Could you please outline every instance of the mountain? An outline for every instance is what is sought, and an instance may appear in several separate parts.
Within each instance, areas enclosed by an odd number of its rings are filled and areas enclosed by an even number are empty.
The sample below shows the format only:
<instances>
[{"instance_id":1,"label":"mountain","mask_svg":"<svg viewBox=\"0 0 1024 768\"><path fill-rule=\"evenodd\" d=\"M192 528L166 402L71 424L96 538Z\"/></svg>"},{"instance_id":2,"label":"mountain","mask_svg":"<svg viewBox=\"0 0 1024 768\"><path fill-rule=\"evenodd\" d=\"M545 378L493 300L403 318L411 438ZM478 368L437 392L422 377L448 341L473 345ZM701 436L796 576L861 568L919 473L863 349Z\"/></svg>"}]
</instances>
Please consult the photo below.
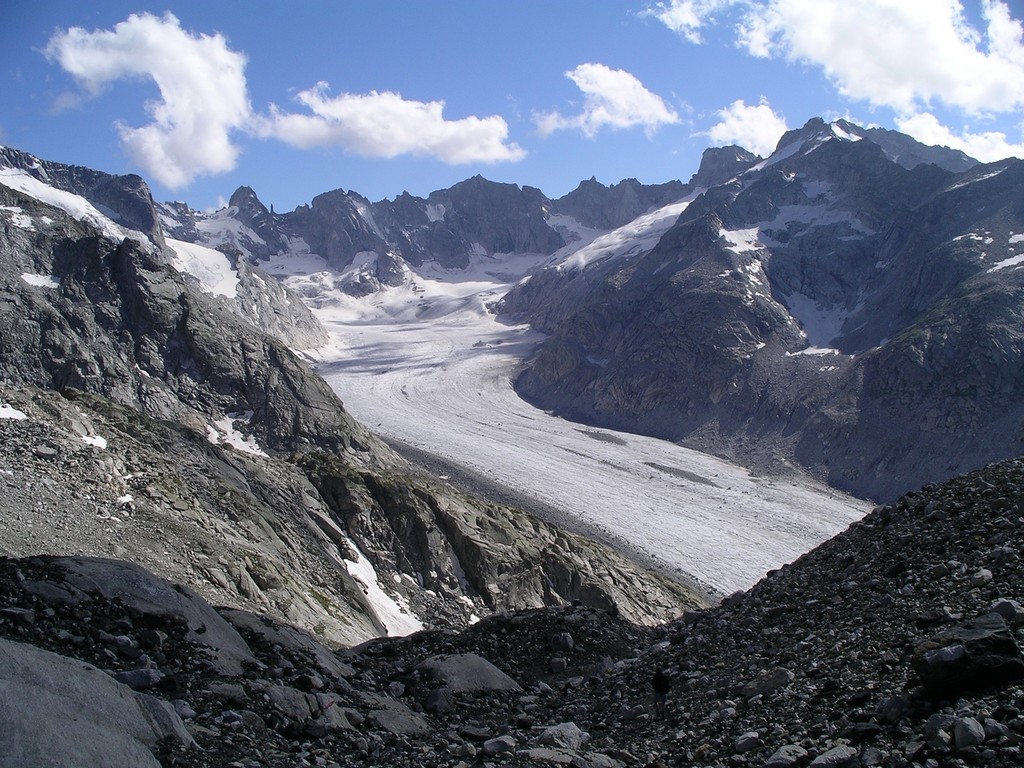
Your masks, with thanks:
<instances>
[{"instance_id":1,"label":"mountain","mask_svg":"<svg viewBox=\"0 0 1024 768\"><path fill-rule=\"evenodd\" d=\"M631 178L608 187L592 179L562 198L551 200L536 188L498 183L477 176L420 199L405 192L393 200L371 202L354 191L339 189L323 193L289 213L270 213L248 186L237 189L226 208L212 214L200 213L179 202L158 206L165 229L173 238L216 247L233 246L258 265L273 258L316 253L326 267L339 275L336 288L358 298L402 285L410 269L419 270L433 265L443 270L464 270L476 263L500 262L507 255L530 254L537 263L585 234L616 228L647 212L686 196L692 186L674 182L658 185L644 185Z\"/></svg>"},{"instance_id":2,"label":"mountain","mask_svg":"<svg viewBox=\"0 0 1024 768\"><path fill-rule=\"evenodd\" d=\"M166 234L166 209L158 209L142 182L40 161L16 150L4 150L0 179L0 442L6 492L0 503L0 549L11 554L94 555L134 561L219 603L256 610L304 627L333 643L353 644L383 634L406 633L421 627L459 627L493 611L581 601L644 622L660 621L700 598L675 582L637 566L611 550L512 508L467 496L408 463L349 415L333 391L290 348L320 344L327 335L299 298L251 263L250 256L229 242L216 251ZM262 214L249 195L235 198L253 226Z\"/></svg>"},{"instance_id":3,"label":"mountain","mask_svg":"<svg viewBox=\"0 0 1024 768\"><path fill-rule=\"evenodd\" d=\"M867 498L892 499L901 492L1018 453L1024 428L1022 363L1020 243L1024 241L1024 165L1014 159L982 166L948 150L922 148L909 138L816 119L785 135L770 158L748 166L662 218L651 212L626 234L609 233L602 242L622 241L618 249L581 248L528 277L505 296L498 309L513 321L526 321L550 336L516 380L517 391L537 405L579 421L660 436L775 472L797 464L837 487ZM941 163L909 162L919 156Z\"/></svg>"}]
</instances>

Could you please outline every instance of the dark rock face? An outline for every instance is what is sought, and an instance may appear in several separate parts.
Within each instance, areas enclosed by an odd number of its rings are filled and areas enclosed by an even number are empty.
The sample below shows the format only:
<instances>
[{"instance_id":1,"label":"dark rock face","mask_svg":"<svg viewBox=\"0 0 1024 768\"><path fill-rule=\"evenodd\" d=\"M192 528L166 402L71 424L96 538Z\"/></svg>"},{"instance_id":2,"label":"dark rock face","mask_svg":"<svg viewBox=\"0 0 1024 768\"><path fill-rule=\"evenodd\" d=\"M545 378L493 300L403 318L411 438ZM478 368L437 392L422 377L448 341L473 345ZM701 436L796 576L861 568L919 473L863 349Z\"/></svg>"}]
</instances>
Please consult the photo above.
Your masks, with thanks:
<instances>
[{"instance_id":1,"label":"dark rock face","mask_svg":"<svg viewBox=\"0 0 1024 768\"><path fill-rule=\"evenodd\" d=\"M706 155L708 179L735 179L696 198L654 247L638 249L628 257L599 260L582 269L553 265L507 293L498 308L515 320L526 321L551 336L517 379L516 389L531 402L576 420L664 437L776 472L795 462L835 486L861 496L889 499L910 488L1017 453L1024 428L1019 374L1022 273L1015 267L1024 232L1024 164L1012 160L955 173L935 165L915 163L909 170L862 129L859 142L847 140L854 127L815 120L783 137L773 158L741 174L718 173L716 155ZM751 163L750 157L725 162Z\"/></svg>"}]
</instances>

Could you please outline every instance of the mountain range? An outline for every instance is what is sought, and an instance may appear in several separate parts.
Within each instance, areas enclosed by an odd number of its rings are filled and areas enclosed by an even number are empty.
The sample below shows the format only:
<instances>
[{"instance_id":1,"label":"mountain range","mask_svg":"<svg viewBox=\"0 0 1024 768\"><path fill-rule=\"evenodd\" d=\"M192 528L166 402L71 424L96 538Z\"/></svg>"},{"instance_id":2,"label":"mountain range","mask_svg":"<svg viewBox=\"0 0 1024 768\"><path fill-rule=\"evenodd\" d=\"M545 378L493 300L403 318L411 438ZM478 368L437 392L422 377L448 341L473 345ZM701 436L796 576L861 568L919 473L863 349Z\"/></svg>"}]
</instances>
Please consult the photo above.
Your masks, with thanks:
<instances>
[{"instance_id":1,"label":"mountain range","mask_svg":"<svg viewBox=\"0 0 1024 768\"><path fill-rule=\"evenodd\" d=\"M938 487L954 475L1018 455L1024 434L1021 302L1024 260L1024 164L1016 159L988 164L887 131L816 119L785 135L768 159L736 147L710 148L689 182L600 184L593 178L562 198L477 177L427 196L370 202L353 191L333 190L286 214L270 210L245 186L215 213L153 200L144 180L45 160L0 147L0 552L1 712L29 691L46 691L46 702L0 736L1 765L73 764L83 743L112 765L299 764L361 763L453 765L480 758L530 764L879 765L945 760L1013 765L1024 729L1009 690L1024 674L1020 650L1019 467L1012 461ZM340 342L332 312L395 313L421 324L445 321L453 305L541 333L513 379L517 392L538 407L581 423L583 439L627 443L619 434L647 434L727 458L765 477L795 484L809 476L862 498L888 502L820 548L725 600L705 583L682 583L593 529L579 532L495 498L486 482L481 496L410 460L418 452L383 440L351 416L332 387L344 394L344 368L325 382L315 351ZM37 738L76 720L77 690L97 690L95 710L126 714L62 740ZM665 666L675 679L677 707L667 722L654 719L642 702L650 674ZM647 469L722 494L721 479L648 461ZM79 678L68 658L94 663L111 675ZM424 286L463 286L449 305ZM845 595L846 613L835 608L822 583Z\"/></svg>"},{"instance_id":2,"label":"mountain range","mask_svg":"<svg viewBox=\"0 0 1024 768\"><path fill-rule=\"evenodd\" d=\"M773 155L763 160L737 147L709 149L692 180L650 186L628 179L608 188L592 179L555 201L534 188L492 183L478 176L422 199L407 195L372 203L353 192L329 191L290 213L270 213L250 188L237 189L225 210L205 215L180 204L160 207L163 229L174 238L237 250L255 265L297 252L319 254L330 276L318 286L353 296L375 296L433 269L453 276L482 264L515 285L492 309L507 321L527 323L549 337L516 378L516 391L541 408L584 423L662 437L774 474L795 466L846 492L880 500L1017 453L1024 428L1020 407L1019 262L1024 246L1018 161L982 165L958 151L926 146L896 132L816 119L785 135ZM510 256L529 257L504 270Z\"/></svg>"}]
</instances>

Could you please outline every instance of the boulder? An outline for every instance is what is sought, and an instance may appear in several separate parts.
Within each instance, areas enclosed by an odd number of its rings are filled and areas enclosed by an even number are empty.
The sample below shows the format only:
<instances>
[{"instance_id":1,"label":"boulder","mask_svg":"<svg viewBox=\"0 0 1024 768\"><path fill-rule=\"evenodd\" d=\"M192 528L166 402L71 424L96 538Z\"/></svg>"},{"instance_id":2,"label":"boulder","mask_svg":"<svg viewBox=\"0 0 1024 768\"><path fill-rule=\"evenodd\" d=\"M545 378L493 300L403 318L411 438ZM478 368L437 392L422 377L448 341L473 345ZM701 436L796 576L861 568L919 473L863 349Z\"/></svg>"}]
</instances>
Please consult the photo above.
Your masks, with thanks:
<instances>
[{"instance_id":1,"label":"boulder","mask_svg":"<svg viewBox=\"0 0 1024 768\"><path fill-rule=\"evenodd\" d=\"M978 690L993 686L1006 685L1024 678L1024 658L1003 617L996 613L989 613L935 635L916 649L912 663L924 687L931 695L953 697L970 690Z\"/></svg>"},{"instance_id":2,"label":"boulder","mask_svg":"<svg viewBox=\"0 0 1024 768\"><path fill-rule=\"evenodd\" d=\"M457 693L496 691L511 691L518 692L522 690L519 684L484 658L472 653L433 656L420 663L416 669L430 673L434 678L443 683Z\"/></svg>"},{"instance_id":3,"label":"boulder","mask_svg":"<svg viewBox=\"0 0 1024 768\"><path fill-rule=\"evenodd\" d=\"M0 768L72 768L85 765L101 768L159 768L159 763L151 749L165 739L180 745L192 746L194 742L171 705L148 695L137 693L91 665L20 643L0 638L0 764Z\"/></svg>"}]
</instances>

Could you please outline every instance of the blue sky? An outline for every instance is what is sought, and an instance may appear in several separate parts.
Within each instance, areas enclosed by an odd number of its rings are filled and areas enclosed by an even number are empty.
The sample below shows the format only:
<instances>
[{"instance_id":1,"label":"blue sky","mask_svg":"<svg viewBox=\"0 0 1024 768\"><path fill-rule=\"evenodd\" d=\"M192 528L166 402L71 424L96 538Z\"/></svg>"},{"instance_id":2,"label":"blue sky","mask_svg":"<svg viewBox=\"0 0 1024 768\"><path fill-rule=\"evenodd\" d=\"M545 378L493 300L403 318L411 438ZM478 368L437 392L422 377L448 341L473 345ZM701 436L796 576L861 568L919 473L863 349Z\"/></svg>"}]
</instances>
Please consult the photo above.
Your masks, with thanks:
<instances>
[{"instance_id":1,"label":"blue sky","mask_svg":"<svg viewBox=\"0 0 1024 768\"><path fill-rule=\"evenodd\" d=\"M375 0L371 2L162 2L10 0L0 10L0 142L53 160L145 176L158 200L183 199L199 209L214 207L241 184L252 186L264 202L286 211L331 188L353 189L374 201L406 191L422 196L478 173L495 180L539 187L551 197L561 196L592 175L607 185L632 176L647 184L691 177L706 146L736 143L766 155L783 132L816 115L901 130L927 142L957 147L985 161L1024 154L1024 44L1020 3L997 0L543 0Z\"/></svg>"}]
</instances>

